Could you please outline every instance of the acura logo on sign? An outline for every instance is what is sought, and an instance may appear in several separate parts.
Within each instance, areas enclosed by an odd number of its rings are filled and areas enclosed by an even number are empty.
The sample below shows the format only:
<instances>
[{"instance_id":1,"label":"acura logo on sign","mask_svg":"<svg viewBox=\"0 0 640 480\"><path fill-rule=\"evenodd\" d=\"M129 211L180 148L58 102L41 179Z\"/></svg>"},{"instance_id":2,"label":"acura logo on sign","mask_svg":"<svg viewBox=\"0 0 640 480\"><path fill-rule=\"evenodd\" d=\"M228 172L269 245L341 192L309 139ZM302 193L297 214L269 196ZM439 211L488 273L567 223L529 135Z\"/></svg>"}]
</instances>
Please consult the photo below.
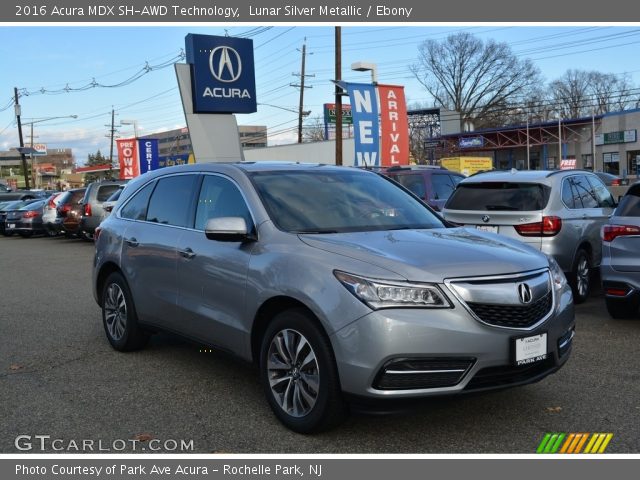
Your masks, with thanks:
<instances>
[{"instance_id":1,"label":"acura logo on sign","mask_svg":"<svg viewBox=\"0 0 640 480\"><path fill-rule=\"evenodd\" d=\"M239 53L233 48L226 46L219 46L212 50L209 57L209 67L213 78L221 82L228 83L237 81L240 77L242 72L242 63Z\"/></svg>"},{"instance_id":2,"label":"acura logo on sign","mask_svg":"<svg viewBox=\"0 0 640 480\"><path fill-rule=\"evenodd\" d=\"M484 223L488 223L490 221L490 217L488 215L484 215L482 216L482 220Z\"/></svg>"},{"instance_id":3,"label":"acura logo on sign","mask_svg":"<svg viewBox=\"0 0 640 480\"><path fill-rule=\"evenodd\" d=\"M528 284L524 283L520 283L517 287L518 288L518 292L521 303L526 304L527 304L531 303L532 299L532 294L531 289Z\"/></svg>"}]
</instances>

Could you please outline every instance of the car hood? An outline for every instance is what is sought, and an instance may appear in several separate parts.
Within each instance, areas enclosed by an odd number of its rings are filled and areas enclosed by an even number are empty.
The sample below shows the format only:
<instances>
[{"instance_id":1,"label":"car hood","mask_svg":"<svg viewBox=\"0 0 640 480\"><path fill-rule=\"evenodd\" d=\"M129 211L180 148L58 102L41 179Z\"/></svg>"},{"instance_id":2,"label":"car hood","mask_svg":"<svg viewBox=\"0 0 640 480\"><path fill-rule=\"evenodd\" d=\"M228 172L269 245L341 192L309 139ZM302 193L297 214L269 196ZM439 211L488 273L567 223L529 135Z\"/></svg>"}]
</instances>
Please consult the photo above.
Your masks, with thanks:
<instances>
[{"instance_id":1,"label":"car hood","mask_svg":"<svg viewBox=\"0 0 640 480\"><path fill-rule=\"evenodd\" d=\"M300 239L309 246L369 263L391 271L411 281L434 282L439 283L446 279L461 277L509 274L544 268L548 266L547 258L538 251L520 242L493 234L465 228L448 229L376 231L317 235L313 234L299 235Z\"/></svg>"}]
</instances>

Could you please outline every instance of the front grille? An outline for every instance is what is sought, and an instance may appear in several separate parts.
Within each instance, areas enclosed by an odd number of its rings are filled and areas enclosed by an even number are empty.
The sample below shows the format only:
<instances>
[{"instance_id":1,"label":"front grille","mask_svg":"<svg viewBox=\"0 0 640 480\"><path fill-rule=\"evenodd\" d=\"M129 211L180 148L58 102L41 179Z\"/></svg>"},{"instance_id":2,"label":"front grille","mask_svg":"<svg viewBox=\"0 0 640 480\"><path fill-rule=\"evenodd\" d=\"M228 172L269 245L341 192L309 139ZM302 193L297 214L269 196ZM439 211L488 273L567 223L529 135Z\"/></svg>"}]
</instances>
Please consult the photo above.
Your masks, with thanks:
<instances>
[{"instance_id":1,"label":"front grille","mask_svg":"<svg viewBox=\"0 0 640 480\"><path fill-rule=\"evenodd\" d=\"M551 353L546 360L529 365L519 366L505 366L489 367L479 370L473 377L465 387L465 391L501 387L526 382L550 372L555 366L555 362Z\"/></svg>"},{"instance_id":2,"label":"front grille","mask_svg":"<svg viewBox=\"0 0 640 480\"><path fill-rule=\"evenodd\" d=\"M459 383L475 362L475 358L426 358L410 359L405 358L392 360L383 366L374 381L374 388L384 390L394 390L440 388L453 386Z\"/></svg>"},{"instance_id":3,"label":"front grille","mask_svg":"<svg viewBox=\"0 0 640 480\"><path fill-rule=\"evenodd\" d=\"M476 303L468 302L468 306L479 319L488 324L502 327L517 328L527 328L533 326L545 317L549 312L552 306L552 293L550 290L546 295L529 305L507 305Z\"/></svg>"}]
</instances>

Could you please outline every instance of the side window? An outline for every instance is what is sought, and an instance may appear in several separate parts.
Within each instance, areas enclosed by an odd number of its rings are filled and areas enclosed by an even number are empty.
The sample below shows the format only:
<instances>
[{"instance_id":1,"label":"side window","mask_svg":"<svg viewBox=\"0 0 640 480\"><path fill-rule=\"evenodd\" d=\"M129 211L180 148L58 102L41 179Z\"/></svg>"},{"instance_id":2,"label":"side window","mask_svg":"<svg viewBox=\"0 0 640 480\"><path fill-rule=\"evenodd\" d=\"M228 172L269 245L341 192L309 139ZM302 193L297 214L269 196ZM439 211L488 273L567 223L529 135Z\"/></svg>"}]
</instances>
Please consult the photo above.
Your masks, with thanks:
<instances>
[{"instance_id":1,"label":"side window","mask_svg":"<svg viewBox=\"0 0 640 480\"><path fill-rule=\"evenodd\" d=\"M448 199L454 189L454 186L451 182L449 175L441 174L432 174L431 177L433 194L433 198L439 200Z\"/></svg>"},{"instance_id":2,"label":"side window","mask_svg":"<svg viewBox=\"0 0 640 480\"><path fill-rule=\"evenodd\" d=\"M595 194L598 202L598 206L602 208L614 208L614 201L612 196L606 187L598 177L588 175L587 178L592 187Z\"/></svg>"},{"instance_id":3,"label":"side window","mask_svg":"<svg viewBox=\"0 0 640 480\"><path fill-rule=\"evenodd\" d=\"M107 185L103 186L99 186L96 196L96 200L99 202L103 202L107 200L119 187L118 185Z\"/></svg>"},{"instance_id":4,"label":"side window","mask_svg":"<svg viewBox=\"0 0 640 480\"><path fill-rule=\"evenodd\" d=\"M583 208L598 208L598 202L589 182L587 180L586 176L582 175L573 176L573 186L575 190L576 205L579 208L580 203L578 201L578 197Z\"/></svg>"},{"instance_id":5,"label":"side window","mask_svg":"<svg viewBox=\"0 0 640 480\"><path fill-rule=\"evenodd\" d=\"M467 177L455 175L449 175L450 178L454 186L454 188L463 180Z\"/></svg>"},{"instance_id":6,"label":"side window","mask_svg":"<svg viewBox=\"0 0 640 480\"><path fill-rule=\"evenodd\" d=\"M136 193L133 196L120 211L120 217L123 218L135 220L145 220L149 201L155 182L151 182L145 186Z\"/></svg>"},{"instance_id":7,"label":"side window","mask_svg":"<svg viewBox=\"0 0 640 480\"><path fill-rule=\"evenodd\" d=\"M177 175L159 179L150 199L146 219L147 221L157 223L182 227L190 227L193 221L192 210L194 191L196 187L196 182L199 178L198 175L192 174L188 175Z\"/></svg>"},{"instance_id":8,"label":"side window","mask_svg":"<svg viewBox=\"0 0 640 480\"><path fill-rule=\"evenodd\" d=\"M200 230L204 230L207 221L212 218L229 217L240 217L244 218L249 232L253 227L253 221L245 201L236 185L228 179L214 175L205 175L202 184L196 209L196 214L195 229Z\"/></svg>"},{"instance_id":9,"label":"side window","mask_svg":"<svg viewBox=\"0 0 640 480\"><path fill-rule=\"evenodd\" d=\"M410 174L406 175L399 175L393 178L399 183L412 192L417 196L422 199L426 199L426 193L425 189L423 176L418 174Z\"/></svg>"},{"instance_id":10,"label":"side window","mask_svg":"<svg viewBox=\"0 0 640 480\"><path fill-rule=\"evenodd\" d=\"M572 189L572 181L569 177L569 179L565 179L562 183L562 190L561 194L563 203L570 209L575 209L574 196Z\"/></svg>"}]
</instances>

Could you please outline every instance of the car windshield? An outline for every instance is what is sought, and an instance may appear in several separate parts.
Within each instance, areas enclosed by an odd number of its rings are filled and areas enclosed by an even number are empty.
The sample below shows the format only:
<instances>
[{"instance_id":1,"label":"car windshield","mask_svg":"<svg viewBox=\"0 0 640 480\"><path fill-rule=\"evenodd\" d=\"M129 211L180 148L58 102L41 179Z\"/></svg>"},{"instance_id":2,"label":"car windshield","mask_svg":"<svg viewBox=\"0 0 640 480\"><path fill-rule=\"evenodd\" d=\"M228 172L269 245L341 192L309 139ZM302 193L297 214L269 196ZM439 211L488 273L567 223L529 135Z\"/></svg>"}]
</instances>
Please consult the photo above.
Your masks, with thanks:
<instances>
[{"instance_id":1,"label":"car windshield","mask_svg":"<svg viewBox=\"0 0 640 480\"><path fill-rule=\"evenodd\" d=\"M621 200L614 214L615 216L619 216L640 217L640 184L636 184L630 188L626 195Z\"/></svg>"},{"instance_id":2,"label":"car windshield","mask_svg":"<svg viewBox=\"0 0 640 480\"><path fill-rule=\"evenodd\" d=\"M335 233L365 231L409 229L428 229L444 227L442 221L420 202L390 181L375 173L345 169L344 170L282 171L252 172L251 178L272 220L282 230L294 233Z\"/></svg>"},{"instance_id":3,"label":"car windshield","mask_svg":"<svg viewBox=\"0 0 640 480\"><path fill-rule=\"evenodd\" d=\"M21 206L19 210L24 211L33 210L37 210L43 207L46 201L45 200L41 200L39 201L31 202L26 204L26 205Z\"/></svg>"},{"instance_id":4,"label":"car windshield","mask_svg":"<svg viewBox=\"0 0 640 480\"><path fill-rule=\"evenodd\" d=\"M446 209L455 210L490 211L532 211L544 209L549 200L550 188L546 185L530 183L497 182L467 183L463 182L459 184L457 188L449 199L445 207Z\"/></svg>"},{"instance_id":5,"label":"car windshield","mask_svg":"<svg viewBox=\"0 0 640 480\"><path fill-rule=\"evenodd\" d=\"M113 202L118 200L121 194L124 189L124 186L120 186L117 190L112 193L106 200L106 202Z\"/></svg>"}]
</instances>

